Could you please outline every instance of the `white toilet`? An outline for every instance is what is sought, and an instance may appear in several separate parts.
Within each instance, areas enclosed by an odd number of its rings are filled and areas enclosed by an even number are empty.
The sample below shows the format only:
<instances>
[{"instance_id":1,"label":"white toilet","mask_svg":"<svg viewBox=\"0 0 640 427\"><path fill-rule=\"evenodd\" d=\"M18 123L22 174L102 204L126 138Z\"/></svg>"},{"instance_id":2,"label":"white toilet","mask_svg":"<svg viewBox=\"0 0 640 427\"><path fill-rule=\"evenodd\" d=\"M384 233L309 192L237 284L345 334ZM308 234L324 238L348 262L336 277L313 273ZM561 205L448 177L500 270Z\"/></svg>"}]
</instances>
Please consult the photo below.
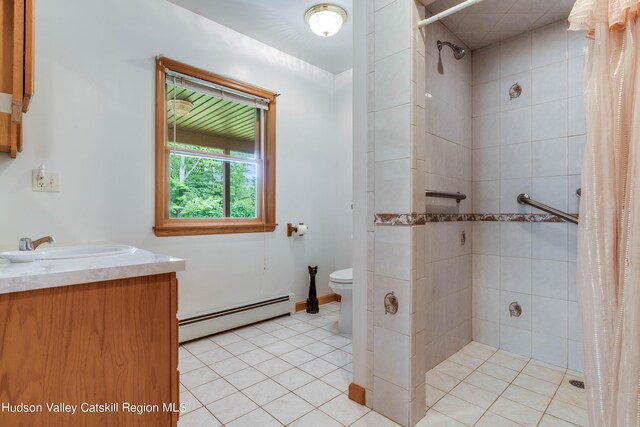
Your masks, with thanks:
<instances>
[{"instance_id":1,"label":"white toilet","mask_svg":"<svg viewBox=\"0 0 640 427\"><path fill-rule=\"evenodd\" d=\"M329 287L333 290L334 293L341 295L341 305L338 323L338 328L341 333L352 334L352 281L353 279L352 268L332 272L330 275Z\"/></svg>"}]
</instances>

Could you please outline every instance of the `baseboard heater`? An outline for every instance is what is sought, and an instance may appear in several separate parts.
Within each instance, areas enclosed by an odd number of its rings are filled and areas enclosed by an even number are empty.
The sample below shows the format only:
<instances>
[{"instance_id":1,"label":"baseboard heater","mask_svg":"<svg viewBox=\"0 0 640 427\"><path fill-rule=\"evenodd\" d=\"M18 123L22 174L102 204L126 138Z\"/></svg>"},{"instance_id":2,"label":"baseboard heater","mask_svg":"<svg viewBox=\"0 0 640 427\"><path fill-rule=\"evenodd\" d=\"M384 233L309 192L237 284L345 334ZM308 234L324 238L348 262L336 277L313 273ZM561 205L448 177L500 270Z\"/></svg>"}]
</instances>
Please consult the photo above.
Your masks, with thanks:
<instances>
[{"instance_id":1,"label":"baseboard heater","mask_svg":"<svg viewBox=\"0 0 640 427\"><path fill-rule=\"evenodd\" d=\"M245 304L227 307L208 312L196 314L179 320L179 340L181 343L254 323L286 314L295 314L295 302L293 293L289 293L285 295L258 300Z\"/></svg>"}]
</instances>

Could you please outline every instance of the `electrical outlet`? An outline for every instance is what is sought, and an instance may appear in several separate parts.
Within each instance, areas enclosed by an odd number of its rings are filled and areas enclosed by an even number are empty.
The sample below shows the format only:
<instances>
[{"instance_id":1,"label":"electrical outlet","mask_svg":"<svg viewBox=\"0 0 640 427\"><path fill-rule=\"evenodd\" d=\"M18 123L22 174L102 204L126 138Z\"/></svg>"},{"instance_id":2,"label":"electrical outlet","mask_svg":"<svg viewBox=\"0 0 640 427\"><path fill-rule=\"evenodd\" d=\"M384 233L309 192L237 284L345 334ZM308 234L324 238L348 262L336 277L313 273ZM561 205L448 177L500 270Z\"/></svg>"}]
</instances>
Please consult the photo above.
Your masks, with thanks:
<instances>
[{"instance_id":1,"label":"electrical outlet","mask_svg":"<svg viewBox=\"0 0 640 427\"><path fill-rule=\"evenodd\" d=\"M38 168L32 171L32 191L37 192L59 192L59 174L54 172L43 172L41 175L41 171Z\"/></svg>"}]
</instances>

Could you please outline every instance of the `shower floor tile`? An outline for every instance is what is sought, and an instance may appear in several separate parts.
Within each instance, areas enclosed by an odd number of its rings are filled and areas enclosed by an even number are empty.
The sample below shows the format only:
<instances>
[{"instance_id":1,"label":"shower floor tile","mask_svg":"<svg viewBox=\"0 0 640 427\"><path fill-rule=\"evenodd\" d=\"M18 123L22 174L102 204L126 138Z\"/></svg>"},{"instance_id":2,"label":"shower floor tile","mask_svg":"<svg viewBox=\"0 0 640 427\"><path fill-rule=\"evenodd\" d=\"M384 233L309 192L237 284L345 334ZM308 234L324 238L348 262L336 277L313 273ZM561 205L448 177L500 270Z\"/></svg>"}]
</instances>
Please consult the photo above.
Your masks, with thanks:
<instances>
[{"instance_id":1,"label":"shower floor tile","mask_svg":"<svg viewBox=\"0 0 640 427\"><path fill-rule=\"evenodd\" d=\"M570 385L569 379L583 380L581 374L484 345L473 341L426 374L426 394L427 412L425 417L418 423L418 427L463 426L530 426L537 427L588 426L585 391Z\"/></svg>"},{"instance_id":2,"label":"shower floor tile","mask_svg":"<svg viewBox=\"0 0 640 427\"><path fill-rule=\"evenodd\" d=\"M278 318L201 339L179 346L179 364L182 376L181 401L187 404L187 411L181 414L178 427L197 427L226 425L233 427L260 427L288 425L301 427L326 426L349 426L392 427L398 425L379 414L348 399L347 390L352 378L351 369L352 336L340 334L336 328L340 304L333 302L321 306L319 315L311 315L304 312ZM473 351L463 358L469 366L453 370L459 375L478 363L478 356ZM571 402L574 396L567 394L565 400Z\"/></svg>"}]
</instances>

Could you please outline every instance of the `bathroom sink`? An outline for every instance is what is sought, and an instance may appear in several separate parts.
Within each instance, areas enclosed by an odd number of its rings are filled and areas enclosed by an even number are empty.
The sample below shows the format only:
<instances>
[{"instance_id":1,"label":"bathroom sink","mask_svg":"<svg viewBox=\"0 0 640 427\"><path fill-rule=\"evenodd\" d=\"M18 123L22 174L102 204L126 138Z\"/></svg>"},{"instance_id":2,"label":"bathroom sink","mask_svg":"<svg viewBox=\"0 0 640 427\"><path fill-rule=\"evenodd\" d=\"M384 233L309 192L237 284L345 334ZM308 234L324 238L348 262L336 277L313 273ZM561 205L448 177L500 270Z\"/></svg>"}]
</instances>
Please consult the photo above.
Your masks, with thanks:
<instances>
[{"instance_id":1,"label":"bathroom sink","mask_svg":"<svg viewBox=\"0 0 640 427\"><path fill-rule=\"evenodd\" d=\"M110 244L103 244L101 245L82 245L74 246L52 247L36 252L40 252L36 259L43 260L50 260L69 259L120 255L134 253L136 248L128 245Z\"/></svg>"}]
</instances>

